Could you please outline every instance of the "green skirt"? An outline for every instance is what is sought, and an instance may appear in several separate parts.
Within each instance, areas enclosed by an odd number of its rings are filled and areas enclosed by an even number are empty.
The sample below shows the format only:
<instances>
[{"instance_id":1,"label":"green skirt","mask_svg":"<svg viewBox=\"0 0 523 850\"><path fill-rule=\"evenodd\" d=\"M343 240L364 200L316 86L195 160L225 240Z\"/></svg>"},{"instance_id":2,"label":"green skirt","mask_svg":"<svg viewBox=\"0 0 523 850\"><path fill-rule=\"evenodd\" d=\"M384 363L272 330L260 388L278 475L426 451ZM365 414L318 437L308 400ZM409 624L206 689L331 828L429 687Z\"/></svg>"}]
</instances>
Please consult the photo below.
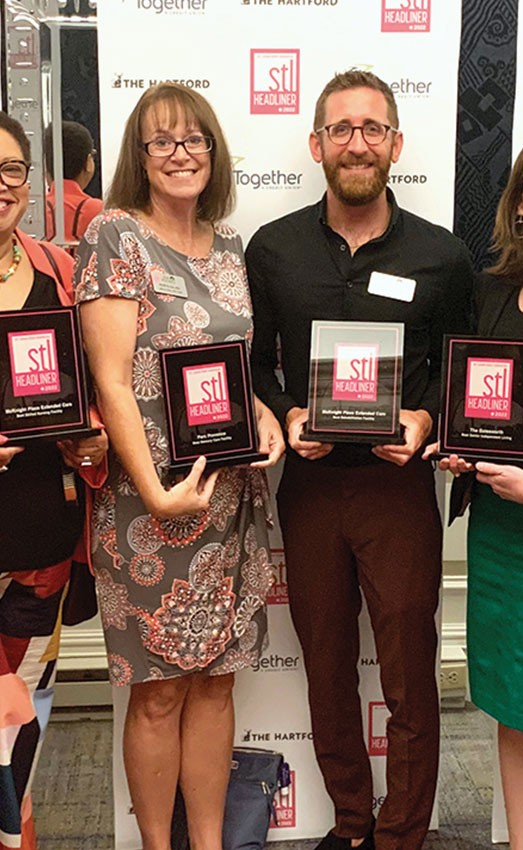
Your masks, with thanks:
<instances>
[{"instance_id":1,"label":"green skirt","mask_svg":"<svg viewBox=\"0 0 523 850\"><path fill-rule=\"evenodd\" d=\"M499 498L488 485L476 484L472 499L468 535L468 578L467 643L471 697L475 704L504 725L523 731L523 505Z\"/></svg>"}]
</instances>

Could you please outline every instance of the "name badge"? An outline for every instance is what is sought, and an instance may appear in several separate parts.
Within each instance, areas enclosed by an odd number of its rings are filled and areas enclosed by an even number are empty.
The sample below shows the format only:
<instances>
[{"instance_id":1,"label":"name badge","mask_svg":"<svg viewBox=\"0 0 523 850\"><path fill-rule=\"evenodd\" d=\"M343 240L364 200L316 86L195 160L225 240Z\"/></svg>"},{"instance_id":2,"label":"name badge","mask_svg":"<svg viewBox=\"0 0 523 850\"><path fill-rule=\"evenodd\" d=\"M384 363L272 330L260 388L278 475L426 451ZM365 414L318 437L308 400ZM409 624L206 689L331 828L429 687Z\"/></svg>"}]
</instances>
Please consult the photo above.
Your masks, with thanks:
<instances>
[{"instance_id":1,"label":"name badge","mask_svg":"<svg viewBox=\"0 0 523 850\"><path fill-rule=\"evenodd\" d=\"M407 302L411 302L413 300L416 288L416 280L374 271L371 275L368 286L368 292L374 295L391 298Z\"/></svg>"},{"instance_id":2,"label":"name badge","mask_svg":"<svg viewBox=\"0 0 523 850\"><path fill-rule=\"evenodd\" d=\"M177 275L173 275L159 270L154 270L151 275L154 290L159 294L174 296L184 298L188 298L187 286L183 277Z\"/></svg>"}]
</instances>

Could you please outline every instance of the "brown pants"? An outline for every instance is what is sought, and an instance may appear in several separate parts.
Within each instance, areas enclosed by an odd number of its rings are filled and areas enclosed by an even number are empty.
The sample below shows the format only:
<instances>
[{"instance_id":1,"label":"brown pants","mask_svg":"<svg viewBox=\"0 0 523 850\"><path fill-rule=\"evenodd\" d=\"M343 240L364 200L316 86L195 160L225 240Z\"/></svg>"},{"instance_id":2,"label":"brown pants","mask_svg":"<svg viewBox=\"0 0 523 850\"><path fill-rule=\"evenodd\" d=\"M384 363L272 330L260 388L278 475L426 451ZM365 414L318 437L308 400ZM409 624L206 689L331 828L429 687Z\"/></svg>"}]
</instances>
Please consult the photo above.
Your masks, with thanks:
<instances>
[{"instance_id":1,"label":"brown pants","mask_svg":"<svg viewBox=\"0 0 523 850\"><path fill-rule=\"evenodd\" d=\"M328 792L334 803L336 814L335 834L345 837L362 837L370 830L373 797L370 764L364 740L358 684L360 588L366 599L376 643L383 693L391 716L388 724L387 795L378 818L375 835L376 850L420 850L428 828L437 780L439 745L439 715L435 671L437 640L434 617L438 602L441 567L441 525L435 498L432 468L416 457L403 468L387 463L355 468L329 468L312 461L304 464L288 459L278 493L278 505L286 555L291 613L303 650L308 679L315 750Z\"/></svg>"}]
</instances>

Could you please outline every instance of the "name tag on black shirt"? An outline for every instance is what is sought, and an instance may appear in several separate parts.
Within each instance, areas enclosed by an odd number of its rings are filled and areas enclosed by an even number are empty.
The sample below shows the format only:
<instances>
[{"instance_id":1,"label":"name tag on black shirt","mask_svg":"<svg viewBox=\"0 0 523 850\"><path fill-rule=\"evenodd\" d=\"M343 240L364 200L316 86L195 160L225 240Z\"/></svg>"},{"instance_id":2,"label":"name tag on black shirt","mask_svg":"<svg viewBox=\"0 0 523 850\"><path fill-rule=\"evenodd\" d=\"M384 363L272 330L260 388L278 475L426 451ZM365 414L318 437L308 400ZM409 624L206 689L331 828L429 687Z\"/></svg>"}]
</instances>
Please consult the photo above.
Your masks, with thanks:
<instances>
[{"instance_id":1,"label":"name tag on black shirt","mask_svg":"<svg viewBox=\"0 0 523 850\"><path fill-rule=\"evenodd\" d=\"M368 290L369 294L396 299L407 302L412 302L415 292L417 282L413 279L405 278L385 273L375 271L371 274L368 286Z\"/></svg>"}]
</instances>

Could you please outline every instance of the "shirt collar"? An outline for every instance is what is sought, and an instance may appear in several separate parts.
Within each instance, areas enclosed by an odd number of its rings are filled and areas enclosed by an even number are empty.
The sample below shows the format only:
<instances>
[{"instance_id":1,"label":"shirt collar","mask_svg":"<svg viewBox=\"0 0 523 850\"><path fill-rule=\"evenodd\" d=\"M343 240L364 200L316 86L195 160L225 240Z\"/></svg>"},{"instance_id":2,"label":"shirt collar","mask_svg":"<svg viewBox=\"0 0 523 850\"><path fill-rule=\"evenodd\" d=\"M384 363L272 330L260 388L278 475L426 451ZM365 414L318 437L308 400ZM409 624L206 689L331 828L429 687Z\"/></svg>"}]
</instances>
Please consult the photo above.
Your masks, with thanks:
<instances>
[{"instance_id":1,"label":"shirt collar","mask_svg":"<svg viewBox=\"0 0 523 850\"><path fill-rule=\"evenodd\" d=\"M378 241L386 238L393 229L398 221L401 212L393 192L388 186L386 192L387 201L391 210L390 220L386 231L374 241ZM318 205L318 218L319 222L322 226L330 228L327 221L327 196L325 192Z\"/></svg>"}]
</instances>

